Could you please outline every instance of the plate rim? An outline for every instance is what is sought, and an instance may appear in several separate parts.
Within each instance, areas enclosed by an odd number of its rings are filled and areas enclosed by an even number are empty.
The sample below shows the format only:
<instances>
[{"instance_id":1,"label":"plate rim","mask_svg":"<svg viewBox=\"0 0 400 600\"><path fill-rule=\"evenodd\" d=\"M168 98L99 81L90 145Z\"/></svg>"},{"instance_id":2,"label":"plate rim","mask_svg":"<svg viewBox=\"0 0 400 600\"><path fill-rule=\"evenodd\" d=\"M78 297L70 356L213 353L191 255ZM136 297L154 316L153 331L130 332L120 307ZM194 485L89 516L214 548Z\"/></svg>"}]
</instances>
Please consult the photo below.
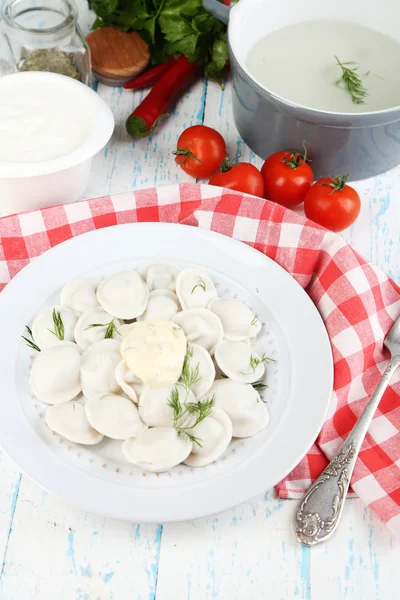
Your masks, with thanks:
<instances>
[{"instance_id":1,"label":"plate rim","mask_svg":"<svg viewBox=\"0 0 400 600\"><path fill-rule=\"evenodd\" d=\"M204 517L215 514L247 501L275 485L291 471L305 455L315 440L325 419L333 389L333 360L330 340L321 316L311 299L297 281L282 267L275 261L246 243L219 233L196 227L174 223L143 222L121 224L90 231L69 239L43 253L19 272L9 283L0 294L0 324L4 319L3 306L25 279L34 275L36 270L59 253L66 254L74 247L108 235L112 236L113 232L122 228L147 230L155 228L173 232L179 230L208 239L229 247L235 247L236 251L260 258L285 279L299 297L303 296L304 306L314 321L321 346L318 350L319 356L328 361L325 365L325 381L320 384L325 397L313 427L313 433L308 435L308 440L302 443L301 455L297 453L276 481L272 482L257 475L257 482L249 481L248 474L240 473L247 484L236 488L237 493L232 493L232 480L227 486L224 494L225 500L215 498L215 492L210 504L201 509L196 502L187 505L184 511L177 515L172 511L156 505L139 509L134 504L132 510L104 506L103 494L109 494L114 489L124 489L127 495L145 496L153 493L158 488L130 488L114 482L107 482L77 468L71 464L63 464L55 454L47 451L48 467L52 472L61 471L60 482L48 481L41 464L37 470L29 454L21 457L21 452L14 451L10 435L5 426L7 419L0 419L0 446L17 465L19 469L41 486L81 509L108 517L145 523L166 522L176 522ZM207 487L218 484L219 489L224 480L231 479L233 473L245 469L248 463L257 462L256 457L262 453L260 448L245 464L228 473L222 474L218 482L214 478L192 483L188 486L179 486L172 488L163 488L162 494L168 497L167 501L178 492L182 496L182 489L195 495L199 487ZM90 487L95 486L101 501L99 505L83 495L77 499L75 493L64 486L62 482L69 482L71 477L88 481ZM30 427L37 439L36 444L47 448L36 432ZM18 410L23 418L27 421L18 400ZM148 515L155 510L159 516ZM17 396L16 389L13 396Z\"/></svg>"}]
</instances>

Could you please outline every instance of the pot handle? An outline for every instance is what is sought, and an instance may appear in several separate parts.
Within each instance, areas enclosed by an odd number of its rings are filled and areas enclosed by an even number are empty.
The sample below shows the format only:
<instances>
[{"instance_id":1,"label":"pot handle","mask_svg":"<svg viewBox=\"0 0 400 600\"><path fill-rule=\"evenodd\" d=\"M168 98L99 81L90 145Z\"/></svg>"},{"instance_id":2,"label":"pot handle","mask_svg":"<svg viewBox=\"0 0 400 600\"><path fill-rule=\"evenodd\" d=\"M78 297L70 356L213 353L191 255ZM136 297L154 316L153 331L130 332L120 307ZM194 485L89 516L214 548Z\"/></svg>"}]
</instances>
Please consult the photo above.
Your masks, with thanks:
<instances>
[{"instance_id":1,"label":"pot handle","mask_svg":"<svg viewBox=\"0 0 400 600\"><path fill-rule=\"evenodd\" d=\"M228 24L229 19L230 7L222 4L217 0L203 0L203 7L210 13L225 24Z\"/></svg>"}]
</instances>

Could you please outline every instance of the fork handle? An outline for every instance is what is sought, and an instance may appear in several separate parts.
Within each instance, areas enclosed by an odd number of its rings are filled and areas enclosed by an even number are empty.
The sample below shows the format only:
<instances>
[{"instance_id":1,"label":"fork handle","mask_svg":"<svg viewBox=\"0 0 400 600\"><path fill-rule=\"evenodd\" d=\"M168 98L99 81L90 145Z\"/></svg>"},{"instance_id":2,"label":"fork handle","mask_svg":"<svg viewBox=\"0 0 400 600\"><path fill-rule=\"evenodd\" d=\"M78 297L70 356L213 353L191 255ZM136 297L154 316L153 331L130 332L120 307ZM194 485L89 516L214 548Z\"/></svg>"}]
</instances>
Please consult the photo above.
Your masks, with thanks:
<instances>
[{"instance_id":1,"label":"fork handle","mask_svg":"<svg viewBox=\"0 0 400 600\"><path fill-rule=\"evenodd\" d=\"M394 356L390 361L381 379L362 413L340 449L322 473L310 488L302 500L296 513L295 520L296 534L298 541L309 546L314 545L327 539L334 531L339 521L350 482L359 451L373 417L381 399L395 371L400 364L400 356Z\"/></svg>"}]
</instances>

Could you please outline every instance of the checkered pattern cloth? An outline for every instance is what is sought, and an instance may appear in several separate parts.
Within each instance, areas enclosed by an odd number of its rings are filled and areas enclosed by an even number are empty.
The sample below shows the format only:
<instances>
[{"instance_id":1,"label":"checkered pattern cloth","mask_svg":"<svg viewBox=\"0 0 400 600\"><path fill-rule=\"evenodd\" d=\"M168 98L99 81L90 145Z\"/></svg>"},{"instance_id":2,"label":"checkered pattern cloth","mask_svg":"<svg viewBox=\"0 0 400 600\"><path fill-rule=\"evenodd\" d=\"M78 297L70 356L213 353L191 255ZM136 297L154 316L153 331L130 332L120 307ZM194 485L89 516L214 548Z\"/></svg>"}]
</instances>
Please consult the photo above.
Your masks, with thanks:
<instances>
[{"instance_id":1,"label":"checkered pattern cloth","mask_svg":"<svg viewBox=\"0 0 400 600\"><path fill-rule=\"evenodd\" d=\"M288 477L276 487L280 498L296 498L301 496L327 464L327 459L333 456L353 426L387 365L388 353L383 347L383 339L400 312L400 289L382 272L367 263L339 236L323 229L302 217L275 204L238 193L210 186L184 184L138 191L25 213L0 219L0 289L4 287L12 277L33 259L48 249L72 237L91 230L123 223L142 221L178 222L211 230L236 238L264 253L285 268L309 294L323 318L332 344L335 369L334 390L326 421L318 438L306 456ZM359 496L387 525L392 532L400 534L400 369L381 402L361 450L352 480L352 488Z\"/></svg>"}]
</instances>

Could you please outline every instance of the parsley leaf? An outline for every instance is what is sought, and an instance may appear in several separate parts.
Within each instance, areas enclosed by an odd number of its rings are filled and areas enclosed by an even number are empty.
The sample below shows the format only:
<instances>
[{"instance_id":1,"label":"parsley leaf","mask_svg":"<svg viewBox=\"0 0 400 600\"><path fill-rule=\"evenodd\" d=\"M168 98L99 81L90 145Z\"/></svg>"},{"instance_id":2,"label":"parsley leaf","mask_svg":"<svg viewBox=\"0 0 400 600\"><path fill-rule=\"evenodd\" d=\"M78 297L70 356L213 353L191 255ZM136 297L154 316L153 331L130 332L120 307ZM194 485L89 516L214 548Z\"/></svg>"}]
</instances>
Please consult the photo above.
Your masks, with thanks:
<instances>
[{"instance_id":1,"label":"parsley leaf","mask_svg":"<svg viewBox=\"0 0 400 600\"><path fill-rule=\"evenodd\" d=\"M223 69L227 61L228 52L227 45L227 39L226 32L220 36L220 39L215 40L212 50L212 61L218 69Z\"/></svg>"}]
</instances>

